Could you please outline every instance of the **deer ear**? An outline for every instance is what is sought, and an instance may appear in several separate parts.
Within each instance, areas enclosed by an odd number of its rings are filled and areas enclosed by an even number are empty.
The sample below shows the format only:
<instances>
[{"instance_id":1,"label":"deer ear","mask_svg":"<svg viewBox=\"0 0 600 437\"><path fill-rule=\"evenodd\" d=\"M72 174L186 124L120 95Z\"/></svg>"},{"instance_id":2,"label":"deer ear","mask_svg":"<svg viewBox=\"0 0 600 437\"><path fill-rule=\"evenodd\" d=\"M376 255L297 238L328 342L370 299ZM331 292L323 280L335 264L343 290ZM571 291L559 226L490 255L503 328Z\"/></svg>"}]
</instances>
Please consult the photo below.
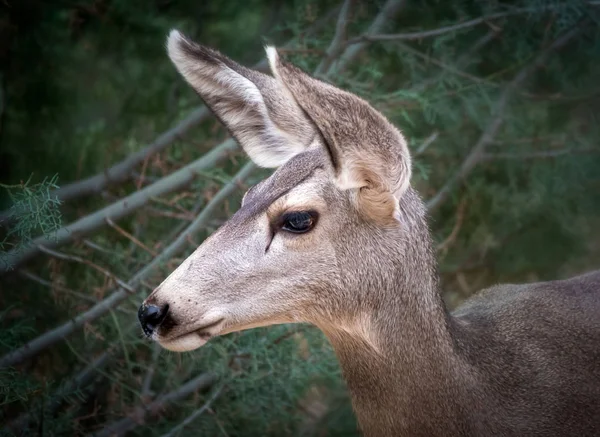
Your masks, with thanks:
<instances>
[{"instance_id":1,"label":"deer ear","mask_svg":"<svg viewBox=\"0 0 600 437\"><path fill-rule=\"evenodd\" d=\"M276 49L268 46L267 53L272 72L282 85L286 87L299 105L313 122L321 133L331 160L335 181L339 188L346 190L354 190L357 207L369 217L381 223L395 223L398 218L399 199L410 184L411 172L411 158L404 137L384 116L359 97L310 76L295 66L280 59Z\"/></svg>"},{"instance_id":2,"label":"deer ear","mask_svg":"<svg viewBox=\"0 0 600 437\"><path fill-rule=\"evenodd\" d=\"M176 30L172 30L167 41L168 55L180 73L227 128L249 156L258 165L264 167L278 167L295 155L307 149L317 134L314 127L284 86L272 77L244 67L216 51L192 42Z\"/></svg>"}]
</instances>

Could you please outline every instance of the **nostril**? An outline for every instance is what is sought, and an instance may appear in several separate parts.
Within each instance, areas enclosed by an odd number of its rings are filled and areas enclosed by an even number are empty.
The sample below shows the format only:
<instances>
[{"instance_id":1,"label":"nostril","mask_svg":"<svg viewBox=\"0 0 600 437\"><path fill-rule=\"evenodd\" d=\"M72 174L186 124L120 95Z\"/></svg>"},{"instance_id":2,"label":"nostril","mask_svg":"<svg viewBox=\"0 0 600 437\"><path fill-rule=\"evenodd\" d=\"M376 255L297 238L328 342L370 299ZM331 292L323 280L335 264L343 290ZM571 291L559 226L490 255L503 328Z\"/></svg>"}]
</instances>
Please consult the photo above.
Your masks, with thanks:
<instances>
[{"instance_id":1,"label":"nostril","mask_svg":"<svg viewBox=\"0 0 600 437\"><path fill-rule=\"evenodd\" d=\"M167 315L169 308L168 304L167 304L161 308L155 305L146 305L142 304L138 311L138 318L141 324L143 330L146 335L150 336L153 332L165 319Z\"/></svg>"}]
</instances>

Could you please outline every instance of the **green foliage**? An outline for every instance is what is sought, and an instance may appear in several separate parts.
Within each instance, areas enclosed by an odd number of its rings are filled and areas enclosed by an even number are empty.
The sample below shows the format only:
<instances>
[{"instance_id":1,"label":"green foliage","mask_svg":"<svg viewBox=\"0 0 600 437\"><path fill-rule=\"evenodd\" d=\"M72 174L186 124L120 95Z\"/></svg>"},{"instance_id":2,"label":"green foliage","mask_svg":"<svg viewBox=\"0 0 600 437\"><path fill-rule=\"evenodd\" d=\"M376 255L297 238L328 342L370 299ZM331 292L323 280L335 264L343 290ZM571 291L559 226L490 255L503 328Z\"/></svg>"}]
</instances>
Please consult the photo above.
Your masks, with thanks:
<instances>
[{"instance_id":1,"label":"green foliage","mask_svg":"<svg viewBox=\"0 0 600 437\"><path fill-rule=\"evenodd\" d=\"M9 249L18 251L28 246L35 235L39 233L49 239L53 238L56 232L61 226L60 200L50 192L57 187L58 175L54 175L50 180L44 179L41 183L31 184L30 179L18 185L8 185L0 183L0 187L5 189L8 193L12 202L6 222L15 222L8 229L4 238L0 243L0 262L9 263L9 259L5 258L5 254Z\"/></svg>"},{"instance_id":2,"label":"green foliage","mask_svg":"<svg viewBox=\"0 0 600 437\"><path fill-rule=\"evenodd\" d=\"M515 7L529 11L430 38L372 43L344 73L328 79L366 99L402 129L414 154L414 183L425 199L431 198L458 169L491 120L493 109L507 84L553 40L584 18L590 22L575 41L548 59L514 95L504 113L502 127L486 150L490 158L480 163L431 220L435 239L440 243L457 231L440 258L445 295L462 297L487 284L567 276L591 268L600 255L598 117L600 107L598 7L583 1L523 0L510 7L493 2L427 0L408 3L385 33L416 32L444 27ZM2 229L2 250L25 245L38 235L52 235L62 221L69 222L139 189L140 179L108 188L103 195L61 205L49 195L57 181L56 176L41 183L16 183L33 172L32 180L57 173L65 183L97 173L135 152L186 117L201 102L177 75L164 52L164 37L174 26L248 66L262 58L262 43L296 40L285 56L310 72L318 65L334 34L336 17L314 35L306 30L340 2L330 1L191 2L154 0L84 0L77 2L10 2L9 28L4 72L6 103L2 110L0 161L4 201L17 219L15 226ZM152 346L133 327L141 294L156 286L195 247L192 243L181 257L155 272L138 294L107 315L20 368L0 371L1 400L0 423L31 409L34 430L43 424L45 435L77 435L90 433L131 413L145 395L154 399L173 391L202 371L216 372L224 389L209 409L179 435L358 435L334 353L321 332L304 325L257 329L214 339L198 351L179 355L163 351L154 358ZM201 210L247 159L238 151L220 165L201 174L183 191L158 198L118 225L143 243L144 248L110 227L60 250L91 260L125 281L151 260L189 220L189 211ZM15 275L1 277L0 353L4 354L87 309L111 293L113 283L85 265L41 258L26 266L51 286ZM196 127L135 171L152 182L197 158L225 138L225 130L212 119ZM195 394L131 431L131 435L160 436L173 428L211 396L210 392ZM364 33L384 1L357 2L348 29L350 38ZM239 207L243 190L228 199L193 241L197 245ZM77 373L108 349L112 357L79 388L70 384ZM154 369L150 393L143 393L144 378ZM246 185L255 184L270 172L256 172ZM435 131L439 136L422 152L419 148ZM306 413L322 403L320 414ZM493 29L498 32L479 46Z\"/></svg>"}]
</instances>

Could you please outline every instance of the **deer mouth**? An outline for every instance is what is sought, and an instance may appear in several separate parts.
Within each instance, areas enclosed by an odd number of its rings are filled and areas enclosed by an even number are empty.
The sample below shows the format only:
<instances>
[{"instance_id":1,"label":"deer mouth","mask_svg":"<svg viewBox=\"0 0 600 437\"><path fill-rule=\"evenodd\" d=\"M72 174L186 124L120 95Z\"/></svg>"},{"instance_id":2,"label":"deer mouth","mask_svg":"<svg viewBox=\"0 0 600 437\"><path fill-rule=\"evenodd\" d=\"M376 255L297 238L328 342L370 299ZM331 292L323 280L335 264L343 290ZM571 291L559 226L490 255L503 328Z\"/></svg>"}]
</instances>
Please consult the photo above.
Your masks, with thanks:
<instances>
[{"instance_id":1,"label":"deer mouth","mask_svg":"<svg viewBox=\"0 0 600 437\"><path fill-rule=\"evenodd\" d=\"M222 330L225 321L224 317L189 331L171 338L156 338L159 344L166 349L177 352L190 351L198 348L207 343L209 339L218 335Z\"/></svg>"},{"instance_id":2,"label":"deer mouth","mask_svg":"<svg viewBox=\"0 0 600 437\"><path fill-rule=\"evenodd\" d=\"M195 330L191 332L196 334L202 338L207 340L214 336L218 335L221 330L222 326L224 322L224 318L221 319L203 326L200 328L195 329Z\"/></svg>"}]
</instances>

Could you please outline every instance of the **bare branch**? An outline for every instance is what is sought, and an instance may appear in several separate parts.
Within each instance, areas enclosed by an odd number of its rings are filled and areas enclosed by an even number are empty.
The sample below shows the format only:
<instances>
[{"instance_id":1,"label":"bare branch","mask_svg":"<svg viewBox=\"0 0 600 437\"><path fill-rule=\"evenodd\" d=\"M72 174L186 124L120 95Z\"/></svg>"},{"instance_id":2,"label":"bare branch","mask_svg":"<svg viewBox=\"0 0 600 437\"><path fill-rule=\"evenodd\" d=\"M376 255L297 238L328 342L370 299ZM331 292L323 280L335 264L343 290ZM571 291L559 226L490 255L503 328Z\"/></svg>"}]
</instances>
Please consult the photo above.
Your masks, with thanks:
<instances>
[{"instance_id":1,"label":"bare branch","mask_svg":"<svg viewBox=\"0 0 600 437\"><path fill-rule=\"evenodd\" d=\"M205 411L209 409L211 405L220 395L223 389L223 385L222 387L217 388L207 401L200 408L196 410L179 424L172 429L167 433L166 433L161 437L171 437L175 436L178 432L182 430L191 423L204 413Z\"/></svg>"},{"instance_id":2,"label":"bare branch","mask_svg":"<svg viewBox=\"0 0 600 437\"><path fill-rule=\"evenodd\" d=\"M447 248L455 241L462 226L464 220L466 205L466 198L463 198L460 202L457 209L456 217L456 221L454 226L451 232L446 239L439 244L435 249L439 252L449 249Z\"/></svg>"},{"instance_id":3,"label":"bare branch","mask_svg":"<svg viewBox=\"0 0 600 437\"><path fill-rule=\"evenodd\" d=\"M333 61L337 57L344 51L344 43L346 39L346 32L347 24L349 20L354 1L355 0L345 0L341 9L338 19L334 36L327 51L326 56L321 60L314 73L315 75L326 74L330 68Z\"/></svg>"},{"instance_id":4,"label":"bare branch","mask_svg":"<svg viewBox=\"0 0 600 437\"><path fill-rule=\"evenodd\" d=\"M131 294L125 289L120 288L109 296L85 312L80 314L64 324L37 337L18 349L10 352L0 358L0 368L16 365L36 355L45 349L64 339L87 323L92 322L116 307ZM173 257L184 249L188 243L188 236L192 235L204 227L208 222L217 207L238 189L238 184L246 178L256 168L254 164L249 162L238 172L231 182L226 185L215 195L198 216L194 222L190 224L184 232L147 265L134 275L128 283L129 288L135 288L145 279L160 265Z\"/></svg>"},{"instance_id":5,"label":"bare branch","mask_svg":"<svg viewBox=\"0 0 600 437\"><path fill-rule=\"evenodd\" d=\"M398 14L404 5L405 1L403 0L387 0L387 1L368 29L367 34L377 34L386 26L388 22L393 20ZM367 42L358 42L351 45L347 45L339 60L329 71L329 75L335 74L339 74L352 62L353 62L367 45Z\"/></svg>"},{"instance_id":6,"label":"bare branch","mask_svg":"<svg viewBox=\"0 0 600 437\"><path fill-rule=\"evenodd\" d=\"M113 221L110 217L106 217L106 222L114 229L122 235L129 239L132 243L143 249L149 253L153 256L157 255L155 251L151 249L144 244L137 238L117 225Z\"/></svg>"},{"instance_id":7,"label":"bare branch","mask_svg":"<svg viewBox=\"0 0 600 437\"><path fill-rule=\"evenodd\" d=\"M111 250L101 246L98 244L88 239L85 239L81 242L86 246L97 251L104 253L111 256L111 257L126 258L127 256L115 250Z\"/></svg>"},{"instance_id":8,"label":"bare branch","mask_svg":"<svg viewBox=\"0 0 600 437\"><path fill-rule=\"evenodd\" d=\"M145 404L151 397L151 388L154 375L159 356L162 348L159 343L154 343L152 349L152 356L150 364L143 380L141 394L142 400Z\"/></svg>"},{"instance_id":9,"label":"bare branch","mask_svg":"<svg viewBox=\"0 0 600 437\"><path fill-rule=\"evenodd\" d=\"M165 395L154 401L146 407L139 407L129 416L111 424L105 425L101 431L92 435L96 437L109 437L125 435L126 432L138 426L143 423L147 416L156 416L164 410L168 408L171 404L183 400L194 392L207 389L214 384L218 377L211 373L204 373L189 381L176 390Z\"/></svg>"},{"instance_id":10,"label":"bare branch","mask_svg":"<svg viewBox=\"0 0 600 437\"><path fill-rule=\"evenodd\" d=\"M227 156L228 152L238 147L233 139L228 140L193 162L157 182L131 194L120 200L74 222L60 229L56 232L54 240L49 240L43 236L34 240L32 245L23 249L14 249L7 254L7 262L0 266L0 274L7 272L10 268L18 265L30 259L39 253L39 245L43 244L46 248L56 248L73 241L76 238L80 238L104 226L108 217L117 220L130 214L147 203L153 197L177 190L189 184L196 176L198 172L215 165L219 161Z\"/></svg>"},{"instance_id":11,"label":"bare branch","mask_svg":"<svg viewBox=\"0 0 600 437\"><path fill-rule=\"evenodd\" d=\"M475 42L471 47L458 57L455 69L464 67L472 57L472 54L481 49L495 38L499 34L492 30ZM412 87L411 90L416 93L424 91L431 86L437 83L443 75L443 71L437 75L418 84Z\"/></svg>"},{"instance_id":12,"label":"bare branch","mask_svg":"<svg viewBox=\"0 0 600 437\"><path fill-rule=\"evenodd\" d=\"M28 271L24 270L19 270L19 274L24 277L32 281L49 288L63 293L71 295L79 299L87 301L91 303L97 304L98 300L90 296L70 289L54 283L50 281L44 279ZM136 313L135 312L122 308L116 308L121 312L129 316L134 315L135 317Z\"/></svg>"},{"instance_id":13,"label":"bare branch","mask_svg":"<svg viewBox=\"0 0 600 437\"><path fill-rule=\"evenodd\" d=\"M89 266L93 268L114 281L118 285L124 289L131 293L135 293L136 290L120 279L115 275L111 272L105 268L98 265L89 260L79 257L80 256L71 255L56 251L50 249L42 245L38 245L38 248L40 251L59 259L81 263Z\"/></svg>"},{"instance_id":14,"label":"bare branch","mask_svg":"<svg viewBox=\"0 0 600 437\"><path fill-rule=\"evenodd\" d=\"M412 156L417 157L425 153L426 149L434 142L436 141L439 136L439 131L435 131L427 137L415 152Z\"/></svg>"},{"instance_id":15,"label":"bare branch","mask_svg":"<svg viewBox=\"0 0 600 437\"><path fill-rule=\"evenodd\" d=\"M51 398L50 404L45 406L45 410L47 414L54 414L62 404L65 397L78 390L83 388L89 384L96 378L98 370L105 366L110 356L113 352L115 348L110 348L94 359L90 364L83 369L72 379L66 384L61 387ZM28 412L24 413L5 426L4 431L20 432L19 435L27 435L27 429L29 425L31 417L34 413L31 409Z\"/></svg>"},{"instance_id":16,"label":"bare branch","mask_svg":"<svg viewBox=\"0 0 600 437\"><path fill-rule=\"evenodd\" d=\"M478 77L460 70L454 66L446 64L419 51L413 48L408 45L401 43L397 43L403 50L423 59L429 63L436 65L458 76L466 78L473 81L477 83L483 83L494 86L498 86L497 84L484 78Z\"/></svg>"},{"instance_id":17,"label":"bare branch","mask_svg":"<svg viewBox=\"0 0 600 437\"><path fill-rule=\"evenodd\" d=\"M600 148L593 148L567 148L555 150L540 151L525 153L517 153L513 154L507 153L487 153L483 155L481 159L486 161L500 159L515 159L519 160L552 158L565 155L576 154L600 153Z\"/></svg>"},{"instance_id":18,"label":"bare branch","mask_svg":"<svg viewBox=\"0 0 600 437\"><path fill-rule=\"evenodd\" d=\"M427 206L431 213L436 211L447 199L454 187L465 179L466 177L481 160L486 147L491 143L498 132L503 120L503 116L509 101L516 89L520 87L537 68L545 62L547 58L553 51L561 48L574 38L581 30L582 26L580 25L567 32L557 39L546 49L530 64L523 68L506 87L497 102L493 110L493 115L492 119L477 142L466 157L457 173L454 174L438 192L434 197L427 202Z\"/></svg>"},{"instance_id":19,"label":"bare branch","mask_svg":"<svg viewBox=\"0 0 600 437\"><path fill-rule=\"evenodd\" d=\"M78 198L100 193L110 185L122 183L128 180L132 175L132 170L136 167L144 162L147 158L160 152L177 140L183 137L184 134L192 128L206 120L213 114L205 107L199 107L193 111L190 115L173 128L163 133L152 143L118 163L107 169L91 177L65 185L50 194L64 202ZM3 212L0 216L0 222L6 213Z\"/></svg>"},{"instance_id":20,"label":"bare branch","mask_svg":"<svg viewBox=\"0 0 600 437\"><path fill-rule=\"evenodd\" d=\"M407 33L391 34L375 34L371 32L352 39L348 41L347 45L358 44L366 42L383 41L398 41L402 40L407 41L423 39L448 33L472 27L493 20L516 15L521 15L529 13L538 13L563 8L568 5L562 4L548 5L541 7L534 7L514 9L509 11L491 14L453 25L431 30L425 31ZM590 1L588 4L593 5Z\"/></svg>"},{"instance_id":21,"label":"bare branch","mask_svg":"<svg viewBox=\"0 0 600 437\"><path fill-rule=\"evenodd\" d=\"M107 186L124 182L133 176L133 169L144 162L147 158L160 152L177 140L183 137L189 130L211 117L212 113L206 107L202 106L195 110L175 127L164 132L152 143L109 168L91 177L65 185L50 193L52 197L56 197L63 202L102 192ZM305 31L301 37L314 34L322 29L339 10L341 6L336 6L328 12ZM0 223L6 225L11 219L12 215L10 210L0 211ZM264 71L268 69L268 61L264 58L254 65L254 69ZM282 45L282 49L294 46L298 41L294 38Z\"/></svg>"}]
</instances>

